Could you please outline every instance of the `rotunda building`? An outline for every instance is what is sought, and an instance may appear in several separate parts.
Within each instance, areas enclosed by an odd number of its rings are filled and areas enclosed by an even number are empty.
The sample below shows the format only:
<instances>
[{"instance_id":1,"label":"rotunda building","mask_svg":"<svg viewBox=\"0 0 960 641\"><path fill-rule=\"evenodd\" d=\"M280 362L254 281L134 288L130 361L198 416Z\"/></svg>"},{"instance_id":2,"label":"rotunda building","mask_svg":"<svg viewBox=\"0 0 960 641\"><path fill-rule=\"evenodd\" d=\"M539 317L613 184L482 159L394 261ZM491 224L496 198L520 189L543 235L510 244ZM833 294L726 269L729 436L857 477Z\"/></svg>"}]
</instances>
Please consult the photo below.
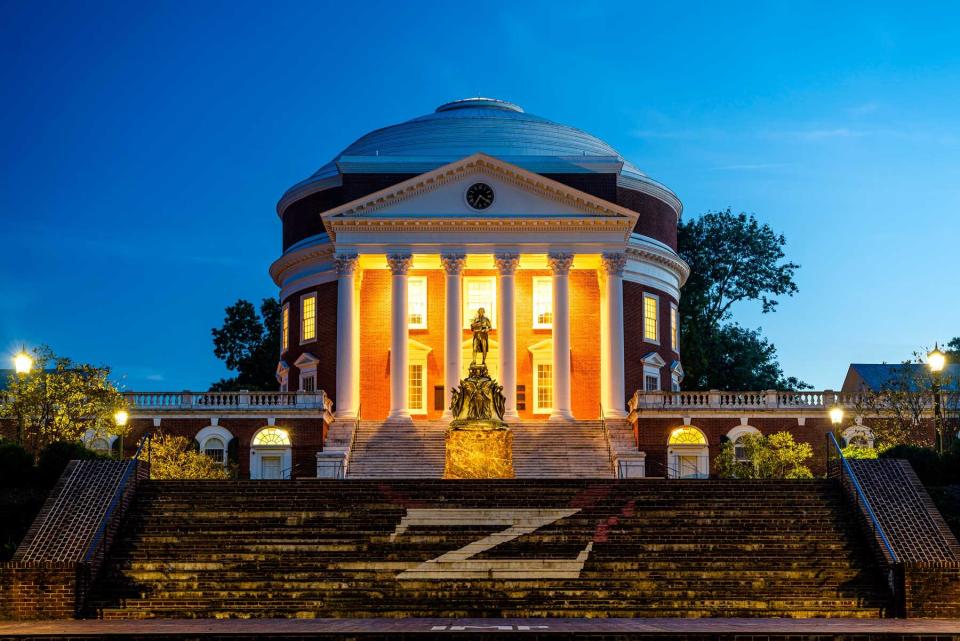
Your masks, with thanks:
<instances>
[{"instance_id":1,"label":"rotunda building","mask_svg":"<svg viewBox=\"0 0 960 641\"><path fill-rule=\"evenodd\" d=\"M675 251L681 201L669 189L644 174L607 143L581 130L529 114L513 103L487 98L470 98L441 105L433 113L373 131L355 141L313 175L289 188L276 206L283 225L283 253L270 269L283 305L282 351L276 373L283 391L322 389L333 398L338 419L405 420L449 416L450 393L466 375L472 356L470 323L481 307L492 322L486 365L504 388L507 419L565 420L625 416L626 399L639 389L676 389L682 379L677 306L688 268Z\"/></svg>"}]
</instances>

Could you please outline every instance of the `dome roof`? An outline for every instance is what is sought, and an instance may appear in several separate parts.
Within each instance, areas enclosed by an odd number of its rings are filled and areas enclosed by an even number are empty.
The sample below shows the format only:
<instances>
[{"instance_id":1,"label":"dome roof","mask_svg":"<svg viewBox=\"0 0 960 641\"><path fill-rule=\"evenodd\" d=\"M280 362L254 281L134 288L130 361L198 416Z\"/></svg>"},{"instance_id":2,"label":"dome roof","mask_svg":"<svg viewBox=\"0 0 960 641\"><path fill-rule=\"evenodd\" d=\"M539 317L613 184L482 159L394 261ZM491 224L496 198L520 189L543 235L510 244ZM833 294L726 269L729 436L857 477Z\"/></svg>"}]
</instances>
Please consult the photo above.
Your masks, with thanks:
<instances>
[{"instance_id":1,"label":"dome roof","mask_svg":"<svg viewBox=\"0 0 960 641\"><path fill-rule=\"evenodd\" d=\"M497 99L476 97L458 100L441 105L432 113L373 131L356 140L309 178L291 187L277 206L281 211L288 203L332 184L328 181L341 173L343 164L361 159L392 163L394 171L399 171L398 164L410 166L410 173L419 173L478 152L482 152L539 173L548 173L540 169L545 159L568 159L572 165L587 160L621 163L620 176L637 181L655 184L607 143L584 131L527 113L518 105Z\"/></svg>"}]
</instances>

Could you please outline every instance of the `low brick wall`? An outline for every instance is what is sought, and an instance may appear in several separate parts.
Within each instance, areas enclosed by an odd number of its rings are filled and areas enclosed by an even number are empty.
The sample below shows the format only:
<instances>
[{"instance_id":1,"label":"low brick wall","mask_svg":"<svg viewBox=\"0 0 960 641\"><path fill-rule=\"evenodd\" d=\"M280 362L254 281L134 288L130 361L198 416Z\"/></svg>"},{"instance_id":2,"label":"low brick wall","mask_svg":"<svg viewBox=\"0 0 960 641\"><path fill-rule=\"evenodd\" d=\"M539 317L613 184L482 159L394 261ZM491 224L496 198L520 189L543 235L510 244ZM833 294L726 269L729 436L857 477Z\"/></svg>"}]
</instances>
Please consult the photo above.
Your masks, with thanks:
<instances>
[{"instance_id":1,"label":"low brick wall","mask_svg":"<svg viewBox=\"0 0 960 641\"><path fill-rule=\"evenodd\" d=\"M907 564L903 569L903 599L906 615L910 618L960 618L960 564Z\"/></svg>"},{"instance_id":2,"label":"low brick wall","mask_svg":"<svg viewBox=\"0 0 960 641\"><path fill-rule=\"evenodd\" d=\"M84 564L71 562L14 562L4 563L0 573L0 616L4 619L24 620L35 619L66 619L79 615L82 604L79 597L86 594L89 583L88 567Z\"/></svg>"},{"instance_id":3,"label":"low brick wall","mask_svg":"<svg viewBox=\"0 0 960 641\"><path fill-rule=\"evenodd\" d=\"M120 520L135 493L138 482L147 477L147 466L137 461L116 461L95 460L70 462L10 562L0 564L0 619L58 619L71 618L82 614L89 587L95 578L112 541Z\"/></svg>"}]
</instances>

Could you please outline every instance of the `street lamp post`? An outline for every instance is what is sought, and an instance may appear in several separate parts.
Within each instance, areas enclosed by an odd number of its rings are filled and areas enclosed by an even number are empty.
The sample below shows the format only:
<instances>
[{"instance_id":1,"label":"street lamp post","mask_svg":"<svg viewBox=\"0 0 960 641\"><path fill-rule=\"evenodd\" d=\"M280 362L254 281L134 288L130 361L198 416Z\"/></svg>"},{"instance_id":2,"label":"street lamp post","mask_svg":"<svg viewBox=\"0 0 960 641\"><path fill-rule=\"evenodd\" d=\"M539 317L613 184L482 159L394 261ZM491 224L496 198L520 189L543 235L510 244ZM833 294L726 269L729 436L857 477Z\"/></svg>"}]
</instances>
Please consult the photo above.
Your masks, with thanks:
<instances>
[{"instance_id":1,"label":"street lamp post","mask_svg":"<svg viewBox=\"0 0 960 641\"><path fill-rule=\"evenodd\" d=\"M935 446L938 454L943 454L943 421L941 400L942 380L942 372L946 363L946 357L939 349L936 343L934 349L928 353L928 366L932 373L932 391L934 406L935 436Z\"/></svg>"},{"instance_id":2,"label":"street lamp post","mask_svg":"<svg viewBox=\"0 0 960 641\"><path fill-rule=\"evenodd\" d=\"M22 347L20 352L13 357L14 365L17 376L17 389L18 395L23 392L21 388L25 377L29 374L33 366L33 360L24 347ZM18 419L17 430L17 441L18 445L23 445L24 422L22 404L17 401L17 415Z\"/></svg>"},{"instance_id":3,"label":"street lamp post","mask_svg":"<svg viewBox=\"0 0 960 641\"><path fill-rule=\"evenodd\" d=\"M127 411L123 409L119 409L114 414L114 421L117 428L117 433L120 440L119 453L119 459L122 460L124 455L123 445L124 447L123 429L127 424L129 415Z\"/></svg>"}]
</instances>

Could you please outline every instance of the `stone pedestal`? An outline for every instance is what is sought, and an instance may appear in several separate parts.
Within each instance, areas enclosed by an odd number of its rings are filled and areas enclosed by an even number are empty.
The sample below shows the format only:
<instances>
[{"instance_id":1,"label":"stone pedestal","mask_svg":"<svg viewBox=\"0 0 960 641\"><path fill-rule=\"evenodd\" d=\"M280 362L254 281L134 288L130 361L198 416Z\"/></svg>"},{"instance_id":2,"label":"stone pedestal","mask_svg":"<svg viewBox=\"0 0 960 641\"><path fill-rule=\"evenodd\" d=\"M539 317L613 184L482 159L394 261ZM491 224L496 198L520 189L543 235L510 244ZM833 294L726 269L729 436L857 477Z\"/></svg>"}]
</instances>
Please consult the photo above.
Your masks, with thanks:
<instances>
[{"instance_id":1,"label":"stone pedestal","mask_svg":"<svg viewBox=\"0 0 960 641\"><path fill-rule=\"evenodd\" d=\"M472 479L513 478L512 449L513 435L510 429L497 421L476 420L462 426L448 428L446 435L446 447L444 479Z\"/></svg>"}]
</instances>

